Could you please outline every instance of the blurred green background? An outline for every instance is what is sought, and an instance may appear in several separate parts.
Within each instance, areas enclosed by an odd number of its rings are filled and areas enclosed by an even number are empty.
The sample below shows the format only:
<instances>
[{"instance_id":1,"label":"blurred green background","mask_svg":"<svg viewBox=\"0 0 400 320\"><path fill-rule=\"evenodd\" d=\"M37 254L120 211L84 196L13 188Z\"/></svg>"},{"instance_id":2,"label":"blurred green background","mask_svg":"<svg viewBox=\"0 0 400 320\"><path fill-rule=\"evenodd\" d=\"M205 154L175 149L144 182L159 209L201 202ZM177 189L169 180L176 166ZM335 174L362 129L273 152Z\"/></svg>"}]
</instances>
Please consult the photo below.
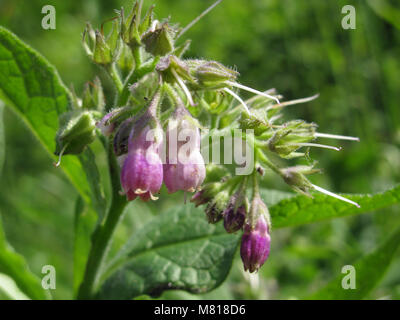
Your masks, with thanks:
<instances>
[{"instance_id":1,"label":"blurred green background","mask_svg":"<svg viewBox=\"0 0 400 320\"><path fill-rule=\"evenodd\" d=\"M400 172L400 3L395 0L326 0L224 0L216 9L184 35L194 41L187 56L214 59L230 66L236 66L241 73L240 82L258 89L275 88L289 100L320 93L320 97L311 103L290 107L285 111L287 118L300 118L318 123L320 132L359 136L361 143L342 143L343 152L313 150L312 155L319 163L325 174L313 178L313 182L336 192L367 193L382 191L399 182ZM5 110L6 158L0 182L0 210L9 242L26 258L32 271L40 277L42 265L53 264L57 271L57 289L52 292L55 298L71 298L73 282L73 241L74 207L77 194L62 173L52 166L52 161L21 121L9 110ZM243 274L240 259L236 259L228 280L223 286L204 296L208 298L273 299L301 298L309 294L339 274L343 265L351 264L375 247L400 223L397 206L369 214L301 227L274 231L271 257L259 273L260 277L251 279ZM86 0L82 1L46 0L0 0L0 24L8 28L41 53L56 67L67 86L74 85L77 92L81 92L84 83L99 74L107 87L111 85L99 68L90 63L81 47L81 34L87 20L97 26L115 15L114 10L123 6L130 9L132 2L127 0ZM161 18L171 15L173 22L179 22L183 27L214 1L206 0L145 0L145 6L155 3L157 16ZM115 248L146 221L175 201L181 201L180 196L163 198L156 204L132 203L123 223L118 230ZM381 284L370 294L370 298L400 298L400 256L393 263ZM56 6L57 30L43 30L41 8L48 4ZM343 5L352 4L356 9L356 30L344 30L341 25ZM163 294L167 298L191 298L196 297L179 291ZM288 189L273 177L267 176L266 186ZM98 164L104 169L104 156L98 141L93 147L99 154Z\"/></svg>"}]
</instances>

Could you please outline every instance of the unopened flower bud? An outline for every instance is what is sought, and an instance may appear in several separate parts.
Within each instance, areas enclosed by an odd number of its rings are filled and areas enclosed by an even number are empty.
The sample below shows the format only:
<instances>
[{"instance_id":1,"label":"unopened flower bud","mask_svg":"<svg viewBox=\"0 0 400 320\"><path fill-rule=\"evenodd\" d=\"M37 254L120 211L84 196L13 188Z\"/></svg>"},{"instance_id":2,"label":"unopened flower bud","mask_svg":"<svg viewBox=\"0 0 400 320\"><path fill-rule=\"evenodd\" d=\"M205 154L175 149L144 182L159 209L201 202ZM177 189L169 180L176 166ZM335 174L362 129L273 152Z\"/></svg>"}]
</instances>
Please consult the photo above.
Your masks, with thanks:
<instances>
[{"instance_id":1,"label":"unopened flower bud","mask_svg":"<svg viewBox=\"0 0 400 320\"><path fill-rule=\"evenodd\" d=\"M227 86L225 82L228 81L235 81L239 74L235 71L224 66L220 63L215 61L191 60L185 60L191 70L191 72L197 80L199 85L203 88L212 89L223 88Z\"/></svg>"},{"instance_id":2,"label":"unopened flower bud","mask_svg":"<svg viewBox=\"0 0 400 320\"><path fill-rule=\"evenodd\" d=\"M190 74L188 65L182 60L172 55L167 55L169 56L162 57L156 67L156 69L162 76L164 81L169 83L173 83L177 81L177 77L178 77L184 80L187 80L194 83L195 79Z\"/></svg>"},{"instance_id":3,"label":"unopened flower bud","mask_svg":"<svg viewBox=\"0 0 400 320\"><path fill-rule=\"evenodd\" d=\"M220 221L223 217L223 212L227 205L228 200L229 196L228 192L226 190L222 190L209 202L205 210L207 218L209 222L210 223L214 224Z\"/></svg>"},{"instance_id":4,"label":"unopened flower bud","mask_svg":"<svg viewBox=\"0 0 400 320\"><path fill-rule=\"evenodd\" d=\"M118 57L119 53L119 42L118 27L116 21L113 25L113 29L107 37L104 36L103 33L98 30L93 30L92 26L88 23L83 35L83 45L86 52L93 62L97 64L105 66L110 64L112 62Z\"/></svg>"},{"instance_id":5,"label":"unopened flower bud","mask_svg":"<svg viewBox=\"0 0 400 320\"><path fill-rule=\"evenodd\" d=\"M121 10L120 18L121 22L120 24L121 28L120 34L122 39L132 50L141 44L141 41L139 31L140 20L141 10L141 5L140 7L141 2L137 1L133 7L131 11L125 19L124 10Z\"/></svg>"},{"instance_id":6,"label":"unopened flower bud","mask_svg":"<svg viewBox=\"0 0 400 320\"><path fill-rule=\"evenodd\" d=\"M95 31L96 35L96 41L93 54L93 60L96 64L105 65L110 64L112 61L112 53L111 49L106 42L104 36L100 33L101 32L97 30Z\"/></svg>"},{"instance_id":7,"label":"unopened flower bud","mask_svg":"<svg viewBox=\"0 0 400 320\"><path fill-rule=\"evenodd\" d=\"M304 194L308 194L308 190L312 189L312 185L310 181L306 177L306 175L320 172L320 169L315 169L311 166L297 166L285 168L280 170L283 180L296 191Z\"/></svg>"},{"instance_id":8,"label":"unopened flower bud","mask_svg":"<svg viewBox=\"0 0 400 320\"><path fill-rule=\"evenodd\" d=\"M142 40L145 46L146 51L150 53L155 56L164 56L170 53L174 50L174 40L176 31L167 24L169 23L161 23L163 24L158 23L153 30L151 28L143 35Z\"/></svg>"},{"instance_id":9,"label":"unopened flower bud","mask_svg":"<svg viewBox=\"0 0 400 320\"><path fill-rule=\"evenodd\" d=\"M94 141L96 136L95 131L95 121L93 116L93 112L80 110L75 111L64 114L60 119L61 126L56 137L56 148L55 155L70 154L78 154L82 152L88 144Z\"/></svg>"},{"instance_id":10,"label":"unopened flower bud","mask_svg":"<svg viewBox=\"0 0 400 320\"><path fill-rule=\"evenodd\" d=\"M105 105L105 100L103 91L101 83L99 78L97 77L96 77L93 83L86 83L83 94L81 107L84 109L92 109L96 110L101 111L104 109Z\"/></svg>"},{"instance_id":11,"label":"unopened flower bud","mask_svg":"<svg viewBox=\"0 0 400 320\"><path fill-rule=\"evenodd\" d=\"M275 132L273 136L267 141L267 145L270 151L277 153L280 156L284 158L290 158L296 156L295 151L303 146L307 146L309 142L315 139L315 124L310 124L299 120L291 121L287 123L281 128Z\"/></svg>"},{"instance_id":12,"label":"unopened flower bud","mask_svg":"<svg viewBox=\"0 0 400 320\"><path fill-rule=\"evenodd\" d=\"M260 215L254 227L247 223L244 228L244 233L242 237L241 244L240 253L241 257L244 267L245 271L249 271L251 273L258 271L260 267L264 264L267 259L269 255L270 249L270 243L271 241L269 231L269 227L265 219L264 215Z\"/></svg>"},{"instance_id":13,"label":"unopened flower bud","mask_svg":"<svg viewBox=\"0 0 400 320\"><path fill-rule=\"evenodd\" d=\"M230 203L227 208L224 212L223 214L224 218L224 226L225 230L229 233L233 233L239 231L243 226L245 221L246 215L246 209L245 205L242 205L237 208L236 209L234 203Z\"/></svg>"}]
</instances>

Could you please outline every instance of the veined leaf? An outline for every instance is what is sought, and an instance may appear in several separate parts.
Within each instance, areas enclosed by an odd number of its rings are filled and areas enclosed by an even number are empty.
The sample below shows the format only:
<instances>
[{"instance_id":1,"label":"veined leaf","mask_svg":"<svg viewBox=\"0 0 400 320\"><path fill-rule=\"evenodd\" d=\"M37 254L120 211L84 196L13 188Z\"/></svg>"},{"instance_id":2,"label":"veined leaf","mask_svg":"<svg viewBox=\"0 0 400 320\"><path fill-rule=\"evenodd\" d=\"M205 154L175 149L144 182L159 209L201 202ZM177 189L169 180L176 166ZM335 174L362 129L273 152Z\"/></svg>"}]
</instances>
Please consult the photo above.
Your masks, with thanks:
<instances>
[{"instance_id":1,"label":"veined leaf","mask_svg":"<svg viewBox=\"0 0 400 320\"><path fill-rule=\"evenodd\" d=\"M374 251L354 264L356 287L355 289L343 289L342 285L342 281L346 274L341 274L329 283L326 287L309 297L309 299L357 300L365 298L370 291L376 286L383 276L388 268L400 245L400 227L393 235Z\"/></svg>"},{"instance_id":2,"label":"veined leaf","mask_svg":"<svg viewBox=\"0 0 400 320\"><path fill-rule=\"evenodd\" d=\"M182 209L176 209L165 213L149 222L131 238L111 265L103 279L107 278L100 290L99 297L110 299L130 299L145 294L156 296L168 289L181 289L196 293L200 293L209 291L221 284L229 272L234 254L238 244L239 235L227 234L221 223L214 225L208 224L204 215L204 210L196 209L191 204Z\"/></svg>"},{"instance_id":3,"label":"veined leaf","mask_svg":"<svg viewBox=\"0 0 400 320\"><path fill-rule=\"evenodd\" d=\"M343 195L346 197L360 204L361 208L359 208L334 198L321 194L314 193L312 198L306 196L300 195L295 196L285 199L270 207L270 211L272 220L272 227L279 228L288 227L317 222L329 219L342 217L370 212L379 209L396 204L400 203L400 185L384 192L371 195ZM262 191L262 198L268 197L268 191Z\"/></svg>"},{"instance_id":4,"label":"veined leaf","mask_svg":"<svg viewBox=\"0 0 400 320\"><path fill-rule=\"evenodd\" d=\"M47 151L52 157L55 150L55 138L59 125L59 116L63 113L70 110L69 94L59 77L55 69L40 55L21 41L12 33L0 26L0 98L18 114L25 122ZM96 169L94 162L82 161L74 156L67 156L63 158L61 167L86 202L97 201L90 191L97 188L89 183L85 172L89 172L90 177ZM91 158L90 151L86 150L80 159ZM92 168L87 169L88 165Z\"/></svg>"},{"instance_id":5,"label":"veined leaf","mask_svg":"<svg viewBox=\"0 0 400 320\"><path fill-rule=\"evenodd\" d=\"M1 219L0 220L0 272L8 276L13 279L20 290L26 294L29 298L34 299L48 299L50 294L42 288L40 280L35 275L30 272L28 267L23 257L15 252L9 245L6 241L4 232L3 231Z\"/></svg>"},{"instance_id":6,"label":"veined leaf","mask_svg":"<svg viewBox=\"0 0 400 320\"><path fill-rule=\"evenodd\" d=\"M1 176L5 158L5 139L4 126L3 113L4 109L4 105L1 100L0 103L0 178Z\"/></svg>"}]
</instances>

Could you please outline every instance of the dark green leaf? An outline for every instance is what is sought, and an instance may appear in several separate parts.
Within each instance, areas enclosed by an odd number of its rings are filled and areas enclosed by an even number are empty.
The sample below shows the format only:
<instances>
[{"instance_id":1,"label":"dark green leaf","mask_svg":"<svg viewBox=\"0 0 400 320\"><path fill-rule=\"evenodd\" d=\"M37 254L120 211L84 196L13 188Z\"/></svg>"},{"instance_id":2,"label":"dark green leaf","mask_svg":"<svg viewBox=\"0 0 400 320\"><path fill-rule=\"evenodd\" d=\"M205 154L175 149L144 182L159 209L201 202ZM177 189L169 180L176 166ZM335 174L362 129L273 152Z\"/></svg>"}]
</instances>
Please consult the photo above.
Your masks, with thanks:
<instances>
[{"instance_id":1,"label":"dark green leaf","mask_svg":"<svg viewBox=\"0 0 400 320\"><path fill-rule=\"evenodd\" d=\"M2 102L0 100L0 177L1 175L5 159L5 138L4 127L3 116L4 106Z\"/></svg>"},{"instance_id":2,"label":"dark green leaf","mask_svg":"<svg viewBox=\"0 0 400 320\"><path fill-rule=\"evenodd\" d=\"M378 193L373 195L343 195L346 197L360 204L361 209L347 203L325 195L315 193L312 198L306 196L300 195L285 199L270 207L270 211L272 220L272 224L274 228L288 227L317 222L324 220L342 217L370 212L379 209L396 204L400 202L400 185L382 193ZM269 197L268 191L262 191L262 198Z\"/></svg>"},{"instance_id":3,"label":"dark green leaf","mask_svg":"<svg viewBox=\"0 0 400 320\"><path fill-rule=\"evenodd\" d=\"M43 289L41 285L41 281L32 273L30 271L23 257L15 252L9 245L6 240L5 235L3 231L1 219L0 220L0 272L8 276L13 279L20 290L26 294L29 298L34 299L49 299L49 293Z\"/></svg>"},{"instance_id":4,"label":"dark green leaf","mask_svg":"<svg viewBox=\"0 0 400 320\"><path fill-rule=\"evenodd\" d=\"M54 67L49 64L42 56L26 45L13 34L4 28L0 26L0 98L18 114L19 114L42 144L47 152L52 156L56 147L55 138L59 125L59 116L70 109L69 95L68 91L62 83ZM86 169L77 157L67 156L63 158L61 167L86 202L90 202L90 187L84 173Z\"/></svg>"},{"instance_id":5,"label":"dark green leaf","mask_svg":"<svg viewBox=\"0 0 400 320\"><path fill-rule=\"evenodd\" d=\"M91 149L87 148L79 157L81 163L85 169L85 175L91 191L91 198L92 206L98 214L100 223L105 214L107 207L106 201L99 171L95 161L95 156Z\"/></svg>"},{"instance_id":6,"label":"dark green leaf","mask_svg":"<svg viewBox=\"0 0 400 320\"><path fill-rule=\"evenodd\" d=\"M131 238L111 265L107 274L103 278L108 278L102 286L99 294L100 298L121 299L130 299L140 295L147 294L155 296L168 289L181 289L196 293L202 293L213 289L223 282L229 272L234 254L238 244L239 235L227 234L222 225L211 225L207 223L203 210L195 209L192 205L188 205L182 209L175 209L153 219Z\"/></svg>"},{"instance_id":7,"label":"dark green leaf","mask_svg":"<svg viewBox=\"0 0 400 320\"><path fill-rule=\"evenodd\" d=\"M321 290L312 295L309 299L321 299L352 300L357 300L365 298L370 291L378 284L388 268L396 252L400 245L400 227L391 237L374 251L354 264L356 284L356 289L342 289L342 281L346 274L341 274L337 277Z\"/></svg>"}]
</instances>

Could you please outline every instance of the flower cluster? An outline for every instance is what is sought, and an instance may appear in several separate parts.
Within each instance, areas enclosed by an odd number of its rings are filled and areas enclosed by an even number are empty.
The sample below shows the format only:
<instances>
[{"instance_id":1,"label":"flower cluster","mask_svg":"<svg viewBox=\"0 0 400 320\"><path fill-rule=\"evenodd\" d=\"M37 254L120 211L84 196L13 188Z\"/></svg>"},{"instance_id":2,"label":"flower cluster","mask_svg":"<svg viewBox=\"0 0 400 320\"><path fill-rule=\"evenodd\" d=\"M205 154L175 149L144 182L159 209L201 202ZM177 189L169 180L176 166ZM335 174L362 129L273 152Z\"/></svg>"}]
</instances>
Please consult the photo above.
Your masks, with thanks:
<instances>
[{"instance_id":1,"label":"flower cluster","mask_svg":"<svg viewBox=\"0 0 400 320\"><path fill-rule=\"evenodd\" d=\"M282 110L288 106L312 101L315 97L283 102L275 90L259 91L238 83L239 72L216 61L182 58L191 42L179 43L181 36L186 30L165 20L160 21L155 18L152 7L142 16L142 1L138 1L128 15L122 9L113 21L112 30L107 35L88 24L83 37L84 48L93 62L104 68L115 84L117 98L111 103L105 104L100 82L96 80L92 86L87 86L82 97L72 96L73 111L63 117L57 138L57 155L80 152L99 135L108 137L121 168L120 179L123 193L129 201L139 198L145 201L155 200L163 183L171 194L178 191L195 192L191 200L196 206L204 205L207 218L210 223L216 223L222 220L227 233L243 232L240 253L246 271L255 272L265 263L270 251L271 221L267 207L261 198L258 185L268 168L297 192L311 196L311 191L319 191L357 206L354 202L312 184L306 176L319 172L310 160L309 150L312 146L336 150L341 149L314 142L319 138L358 140L357 138L318 133L316 124L298 120L283 122ZM209 139L212 135L237 130L242 130L241 141L251 141L254 154L250 161L254 162L250 174L237 176L232 168L240 164L227 165L216 163L205 164L201 151L201 141ZM304 158L308 165L282 166L285 159ZM246 101L241 98L241 91L251 92L253 96Z\"/></svg>"}]
</instances>

